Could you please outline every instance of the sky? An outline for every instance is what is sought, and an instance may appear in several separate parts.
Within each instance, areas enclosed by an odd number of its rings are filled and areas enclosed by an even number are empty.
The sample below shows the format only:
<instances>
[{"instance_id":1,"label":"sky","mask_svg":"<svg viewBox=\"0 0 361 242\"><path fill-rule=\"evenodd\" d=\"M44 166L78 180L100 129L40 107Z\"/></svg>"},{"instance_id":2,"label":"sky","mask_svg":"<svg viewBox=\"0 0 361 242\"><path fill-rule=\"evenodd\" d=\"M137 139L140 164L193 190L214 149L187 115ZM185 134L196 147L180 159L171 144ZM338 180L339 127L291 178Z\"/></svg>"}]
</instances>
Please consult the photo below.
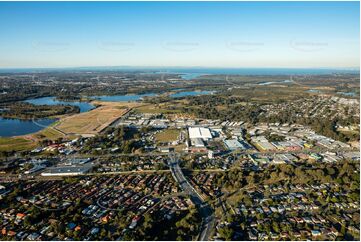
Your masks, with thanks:
<instances>
[{"instance_id":1,"label":"sky","mask_svg":"<svg viewBox=\"0 0 361 242\"><path fill-rule=\"evenodd\" d=\"M245 68L249 67L268 68L360 68L360 9L359 2L0 2L0 68L52 67L127 66L137 66L228 67Z\"/></svg>"}]
</instances>

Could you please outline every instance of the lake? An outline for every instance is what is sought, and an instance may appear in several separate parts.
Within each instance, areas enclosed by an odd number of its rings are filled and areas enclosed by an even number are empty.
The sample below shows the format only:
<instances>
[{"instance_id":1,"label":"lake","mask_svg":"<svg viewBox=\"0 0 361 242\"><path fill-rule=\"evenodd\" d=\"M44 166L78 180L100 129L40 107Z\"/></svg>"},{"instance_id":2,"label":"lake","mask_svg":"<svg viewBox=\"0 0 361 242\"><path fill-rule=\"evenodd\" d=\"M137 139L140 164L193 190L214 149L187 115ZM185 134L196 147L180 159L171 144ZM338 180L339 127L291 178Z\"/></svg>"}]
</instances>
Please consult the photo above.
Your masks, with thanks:
<instances>
[{"instance_id":1,"label":"lake","mask_svg":"<svg viewBox=\"0 0 361 242\"><path fill-rule=\"evenodd\" d=\"M58 100L54 97L40 97L42 98L28 99L24 101L35 105L67 105L78 106L80 110L81 114L83 112L86 112L94 108L95 107L91 104L87 102L71 101L66 101Z\"/></svg>"},{"instance_id":2,"label":"lake","mask_svg":"<svg viewBox=\"0 0 361 242\"><path fill-rule=\"evenodd\" d=\"M170 97L176 98L190 96L194 96L203 95L212 94L216 92L214 91L180 91L182 92L178 92L170 95Z\"/></svg>"},{"instance_id":3,"label":"lake","mask_svg":"<svg viewBox=\"0 0 361 242\"><path fill-rule=\"evenodd\" d=\"M44 126L48 126L56 121L55 119L38 119L34 122L31 120L8 119L5 119L0 117L0 136L2 137L6 137L24 135L40 131L40 130L44 129Z\"/></svg>"},{"instance_id":4,"label":"lake","mask_svg":"<svg viewBox=\"0 0 361 242\"><path fill-rule=\"evenodd\" d=\"M145 97L157 96L156 95L158 94L154 93L148 93L144 94L140 94L124 95L114 95L108 96L110 95L98 96L91 96L90 98L99 100L104 101L118 102L127 101L136 101L140 100Z\"/></svg>"}]
</instances>

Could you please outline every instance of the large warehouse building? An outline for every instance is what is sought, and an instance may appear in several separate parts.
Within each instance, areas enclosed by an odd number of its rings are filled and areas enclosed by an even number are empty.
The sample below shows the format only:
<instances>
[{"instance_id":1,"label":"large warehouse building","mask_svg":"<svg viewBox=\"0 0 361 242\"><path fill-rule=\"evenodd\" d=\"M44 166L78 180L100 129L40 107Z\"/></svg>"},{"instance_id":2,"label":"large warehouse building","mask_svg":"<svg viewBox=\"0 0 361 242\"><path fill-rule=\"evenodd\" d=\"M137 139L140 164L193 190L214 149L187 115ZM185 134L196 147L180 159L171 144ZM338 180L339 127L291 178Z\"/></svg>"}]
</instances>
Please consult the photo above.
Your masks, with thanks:
<instances>
[{"instance_id":1,"label":"large warehouse building","mask_svg":"<svg viewBox=\"0 0 361 242\"><path fill-rule=\"evenodd\" d=\"M192 139L202 139L203 141L207 141L212 139L212 135L209 129L210 128L198 127L190 127L188 128L189 138Z\"/></svg>"},{"instance_id":2,"label":"large warehouse building","mask_svg":"<svg viewBox=\"0 0 361 242\"><path fill-rule=\"evenodd\" d=\"M48 169L40 174L43 176L70 176L83 175L88 172L92 169L92 166L91 165L87 165L85 166L70 166L52 167L48 168Z\"/></svg>"}]
</instances>

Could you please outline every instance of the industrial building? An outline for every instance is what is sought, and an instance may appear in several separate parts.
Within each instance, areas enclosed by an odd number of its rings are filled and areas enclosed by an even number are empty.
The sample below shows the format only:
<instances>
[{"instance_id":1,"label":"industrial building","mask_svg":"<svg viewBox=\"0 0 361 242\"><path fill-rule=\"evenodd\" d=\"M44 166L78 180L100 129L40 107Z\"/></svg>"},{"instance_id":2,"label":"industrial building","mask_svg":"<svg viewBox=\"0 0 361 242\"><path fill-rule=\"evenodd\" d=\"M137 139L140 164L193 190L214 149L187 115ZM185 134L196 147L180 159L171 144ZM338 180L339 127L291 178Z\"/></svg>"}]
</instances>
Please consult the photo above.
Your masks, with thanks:
<instances>
[{"instance_id":1,"label":"industrial building","mask_svg":"<svg viewBox=\"0 0 361 242\"><path fill-rule=\"evenodd\" d=\"M46 168L46 166L44 165L38 164L37 163L34 167L29 170L24 172L24 174L31 174L37 172Z\"/></svg>"},{"instance_id":2,"label":"industrial building","mask_svg":"<svg viewBox=\"0 0 361 242\"><path fill-rule=\"evenodd\" d=\"M268 141L264 136L256 136L251 138L252 142L259 150L264 151L275 150L276 148L273 144Z\"/></svg>"},{"instance_id":3,"label":"industrial building","mask_svg":"<svg viewBox=\"0 0 361 242\"><path fill-rule=\"evenodd\" d=\"M192 146L200 148L205 147L203 140L200 138L194 138L190 140L192 141L191 142Z\"/></svg>"},{"instance_id":4,"label":"industrial building","mask_svg":"<svg viewBox=\"0 0 361 242\"><path fill-rule=\"evenodd\" d=\"M43 176L71 176L82 175L88 172L92 169L92 166L90 165L86 165L88 166L69 166L53 167L49 168L45 171L40 174Z\"/></svg>"},{"instance_id":5,"label":"industrial building","mask_svg":"<svg viewBox=\"0 0 361 242\"><path fill-rule=\"evenodd\" d=\"M229 139L231 140L224 140L225 146L230 150L242 149L246 149L247 148L243 146L238 140L234 139Z\"/></svg>"},{"instance_id":6,"label":"industrial building","mask_svg":"<svg viewBox=\"0 0 361 242\"><path fill-rule=\"evenodd\" d=\"M212 135L209 128L199 127L190 127L188 128L189 138L191 139L195 139L199 138L203 140L203 141L207 141L212 139Z\"/></svg>"}]
</instances>

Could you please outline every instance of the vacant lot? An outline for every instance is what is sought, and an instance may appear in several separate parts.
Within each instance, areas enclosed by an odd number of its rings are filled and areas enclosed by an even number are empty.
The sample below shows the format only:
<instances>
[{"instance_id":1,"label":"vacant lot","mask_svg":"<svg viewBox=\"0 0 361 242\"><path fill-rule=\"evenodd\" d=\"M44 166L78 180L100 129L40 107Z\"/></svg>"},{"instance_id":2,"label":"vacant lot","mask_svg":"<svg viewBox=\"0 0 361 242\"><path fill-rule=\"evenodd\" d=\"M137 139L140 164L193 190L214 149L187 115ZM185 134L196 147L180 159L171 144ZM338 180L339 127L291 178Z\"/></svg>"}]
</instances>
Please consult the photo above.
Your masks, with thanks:
<instances>
[{"instance_id":1,"label":"vacant lot","mask_svg":"<svg viewBox=\"0 0 361 242\"><path fill-rule=\"evenodd\" d=\"M156 134L155 137L158 143L159 142L171 142L177 140L178 137L180 133L180 131L176 129L168 129Z\"/></svg>"},{"instance_id":2,"label":"vacant lot","mask_svg":"<svg viewBox=\"0 0 361 242\"><path fill-rule=\"evenodd\" d=\"M78 114L67 117L59 121L59 122L54 128L66 134L77 134L85 136L97 134L123 115L132 107L138 105L133 103L111 102L96 102L93 104L100 105L100 106L88 112Z\"/></svg>"}]
</instances>

